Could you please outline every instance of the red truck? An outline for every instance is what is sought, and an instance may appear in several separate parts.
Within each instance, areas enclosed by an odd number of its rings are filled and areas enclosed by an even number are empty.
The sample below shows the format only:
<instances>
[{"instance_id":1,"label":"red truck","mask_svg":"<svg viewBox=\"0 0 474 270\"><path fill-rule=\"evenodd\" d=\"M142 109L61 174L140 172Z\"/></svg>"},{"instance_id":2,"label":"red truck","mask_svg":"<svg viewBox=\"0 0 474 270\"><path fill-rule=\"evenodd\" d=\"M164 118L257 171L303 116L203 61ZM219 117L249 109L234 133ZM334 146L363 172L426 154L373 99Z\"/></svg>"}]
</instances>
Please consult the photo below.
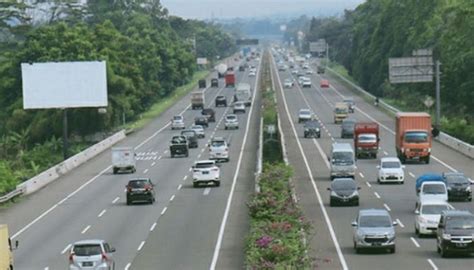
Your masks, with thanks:
<instances>
[{"instance_id":1,"label":"red truck","mask_svg":"<svg viewBox=\"0 0 474 270\"><path fill-rule=\"evenodd\" d=\"M427 164L429 163L432 144L431 131L431 117L428 113L420 112L400 112L396 114L396 132L395 136L396 140L395 143L397 154L401 162L405 163L407 159L418 160Z\"/></svg>"},{"instance_id":2,"label":"red truck","mask_svg":"<svg viewBox=\"0 0 474 270\"><path fill-rule=\"evenodd\" d=\"M226 75L225 73L225 83L226 87L235 87L235 76L234 72L230 71L227 71Z\"/></svg>"},{"instance_id":3,"label":"red truck","mask_svg":"<svg viewBox=\"0 0 474 270\"><path fill-rule=\"evenodd\" d=\"M378 153L380 137L379 136L379 125L374 122L359 122L355 124L354 131L354 142L355 154L358 159L361 156L367 156L372 158L376 158Z\"/></svg>"}]
</instances>

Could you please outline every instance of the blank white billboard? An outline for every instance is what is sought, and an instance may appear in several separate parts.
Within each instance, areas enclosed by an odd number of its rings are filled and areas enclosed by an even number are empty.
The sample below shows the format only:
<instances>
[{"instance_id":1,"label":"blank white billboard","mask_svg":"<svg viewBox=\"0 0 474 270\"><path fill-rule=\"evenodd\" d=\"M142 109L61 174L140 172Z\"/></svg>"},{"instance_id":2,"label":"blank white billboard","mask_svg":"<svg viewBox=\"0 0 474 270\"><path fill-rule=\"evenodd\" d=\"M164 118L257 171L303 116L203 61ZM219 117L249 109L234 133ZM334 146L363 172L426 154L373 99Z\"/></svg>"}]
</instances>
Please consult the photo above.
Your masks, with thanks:
<instances>
[{"instance_id":1,"label":"blank white billboard","mask_svg":"<svg viewBox=\"0 0 474 270\"><path fill-rule=\"evenodd\" d=\"M22 63L23 101L23 109L30 109L67 108L92 107L105 107L108 105L107 94L107 88L106 65L105 61L96 61L94 62L61 62L39 63Z\"/></svg>"}]
</instances>

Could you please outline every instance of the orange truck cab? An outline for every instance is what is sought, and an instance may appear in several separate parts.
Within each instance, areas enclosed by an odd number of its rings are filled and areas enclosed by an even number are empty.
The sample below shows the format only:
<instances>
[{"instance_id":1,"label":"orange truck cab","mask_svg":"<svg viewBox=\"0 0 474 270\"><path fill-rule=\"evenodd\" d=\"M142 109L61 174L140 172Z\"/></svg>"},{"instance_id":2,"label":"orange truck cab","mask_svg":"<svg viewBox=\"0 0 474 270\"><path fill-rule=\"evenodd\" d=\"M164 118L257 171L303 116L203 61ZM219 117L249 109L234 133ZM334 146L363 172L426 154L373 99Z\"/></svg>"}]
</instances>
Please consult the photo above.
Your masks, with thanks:
<instances>
[{"instance_id":1,"label":"orange truck cab","mask_svg":"<svg viewBox=\"0 0 474 270\"><path fill-rule=\"evenodd\" d=\"M404 163L408 160L416 160L428 164L430 160L430 155L432 146L431 125L431 117L428 113L420 112L400 112L396 114L396 131L395 140L397 155L401 162Z\"/></svg>"},{"instance_id":2,"label":"orange truck cab","mask_svg":"<svg viewBox=\"0 0 474 270\"><path fill-rule=\"evenodd\" d=\"M354 131L354 144L356 159L364 155L368 157L375 158L377 157L379 146L380 137L379 136L379 125L374 122L359 122L355 124Z\"/></svg>"}]
</instances>

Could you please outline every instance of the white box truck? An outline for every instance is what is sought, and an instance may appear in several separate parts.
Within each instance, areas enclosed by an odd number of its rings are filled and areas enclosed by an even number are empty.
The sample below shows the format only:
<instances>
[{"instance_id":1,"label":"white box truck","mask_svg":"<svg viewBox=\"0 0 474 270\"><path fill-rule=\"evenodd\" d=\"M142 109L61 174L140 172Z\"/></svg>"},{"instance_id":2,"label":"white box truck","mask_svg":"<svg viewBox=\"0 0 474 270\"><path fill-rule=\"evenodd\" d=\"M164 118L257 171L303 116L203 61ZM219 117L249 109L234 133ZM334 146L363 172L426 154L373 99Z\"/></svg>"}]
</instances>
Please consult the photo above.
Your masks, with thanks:
<instances>
[{"instance_id":1,"label":"white box truck","mask_svg":"<svg viewBox=\"0 0 474 270\"><path fill-rule=\"evenodd\" d=\"M251 105L252 97L251 88L250 84L246 83L239 83L236 88L235 93L234 100L235 102L239 101L244 102L246 106L250 106Z\"/></svg>"},{"instance_id":2,"label":"white box truck","mask_svg":"<svg viewBox=\"0 0 474 270\"><path fill-rule=\"evenodd\" d=\"M128 171L132 173L136 172L136 162L134 149L131 147L113 147L112 150L112 157L113 173L116 174L121 171Z\"/></svg>"}]
</instances>

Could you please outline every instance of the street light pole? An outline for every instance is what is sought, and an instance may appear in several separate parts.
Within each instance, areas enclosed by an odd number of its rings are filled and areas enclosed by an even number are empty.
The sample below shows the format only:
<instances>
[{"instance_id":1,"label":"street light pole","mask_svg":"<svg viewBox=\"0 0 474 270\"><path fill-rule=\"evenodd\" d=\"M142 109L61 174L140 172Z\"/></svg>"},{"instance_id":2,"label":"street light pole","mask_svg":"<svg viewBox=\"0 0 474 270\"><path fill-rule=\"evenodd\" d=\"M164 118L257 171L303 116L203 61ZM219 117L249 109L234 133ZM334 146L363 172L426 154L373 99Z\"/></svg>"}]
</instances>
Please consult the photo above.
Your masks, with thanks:
<instances>
[{"instance_id":1,"label":"street light pole","mask_svg":"<svg viewBox=\"0 0 474 270\"><path fill-rule=\"evenodd\" d=\"M436 120L435 124L436 128L440 129L440 66L441 64L439 60L437 60L436 63Z\"/></svg>"}]
</instances>

